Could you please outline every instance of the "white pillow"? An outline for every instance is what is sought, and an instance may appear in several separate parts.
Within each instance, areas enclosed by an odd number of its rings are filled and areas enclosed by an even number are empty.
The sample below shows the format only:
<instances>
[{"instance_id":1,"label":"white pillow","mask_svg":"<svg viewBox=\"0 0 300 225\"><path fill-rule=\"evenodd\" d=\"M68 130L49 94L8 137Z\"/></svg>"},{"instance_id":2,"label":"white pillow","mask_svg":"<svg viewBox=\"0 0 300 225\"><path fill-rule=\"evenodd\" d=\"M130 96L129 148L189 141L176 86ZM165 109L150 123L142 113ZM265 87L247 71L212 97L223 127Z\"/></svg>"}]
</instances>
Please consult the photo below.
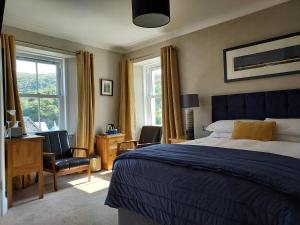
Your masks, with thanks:
<instances>
[{"instance_id":1,"label":"white pillow","mask_svg":"<svg viewBox=\"0 0 300 225\"><path fill-rule=\"evenodd\" d=\"M209 125L206 129L207 131L221 133L232 133L234 126L234 121L236 120L219 120ZM238 121L260 121L258 120L248 120L242 119Z\"/></svg>"},{"instance_id":2,"label":"white pillow","mask_svg":"<svg viewBox=\"0 0 300 225\"><path fill-rule=\"evenodd\" d=\"M232 133L227 133L229 132L224 133L226 132L222 133L214 132L210 134L209 137L216 138L226 138L230 139L232 135Z\"/></svg>"},{"instance_id":3,"label":"white pillow","mask_svg":"<svg viewBox=\"0 0 300 225\"><path fill-rule=\"evenodd\" d=\"M293 142L300 143L300 136L285 135L277 134L278 135L274 135L273 140L276 141L282 141Z\"/></svg>"},{"instance_id":4,"label":"white pillow","mask_svg":"<svg viewBox=\"0 0 300 225\"><path fill-rule=\"evenodd\" d=\"M206 127L206 130L211 132L224 133L231 133L233 129L234 125L234 120L220 120L213 123Z\"/></svg>"},{"instance_id":5,"label":"white pillow","mask_svg":"<svg viewBox=\"0 0 300 225\"><path fill-rule=\"evenodd\" d=\"M271 118L267 118L266 121L275 121L276 123L275 135L287 135L296 136L300 136L300 119L281 119Z\"/></svg>"}]
</instances>

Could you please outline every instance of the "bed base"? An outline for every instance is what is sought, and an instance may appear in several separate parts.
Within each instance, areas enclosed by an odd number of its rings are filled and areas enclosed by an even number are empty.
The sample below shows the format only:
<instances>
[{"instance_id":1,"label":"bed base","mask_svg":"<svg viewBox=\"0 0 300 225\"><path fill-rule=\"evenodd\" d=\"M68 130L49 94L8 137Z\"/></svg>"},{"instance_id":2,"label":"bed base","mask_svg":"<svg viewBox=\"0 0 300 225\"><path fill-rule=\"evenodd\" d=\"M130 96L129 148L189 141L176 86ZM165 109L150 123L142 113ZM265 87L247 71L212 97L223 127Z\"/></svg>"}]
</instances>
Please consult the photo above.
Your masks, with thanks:
<instances>
[{"instance_id":1,"label":"bed base","mask_svg":"<svg viewBox=\"0 0 300 225\"><path fill-rule=\"evenodd\" d=\"M145 217L137 213L123 209L118 209L118 225L162 225L157 223L152 220Z\"/></svg>"}]
</instances>

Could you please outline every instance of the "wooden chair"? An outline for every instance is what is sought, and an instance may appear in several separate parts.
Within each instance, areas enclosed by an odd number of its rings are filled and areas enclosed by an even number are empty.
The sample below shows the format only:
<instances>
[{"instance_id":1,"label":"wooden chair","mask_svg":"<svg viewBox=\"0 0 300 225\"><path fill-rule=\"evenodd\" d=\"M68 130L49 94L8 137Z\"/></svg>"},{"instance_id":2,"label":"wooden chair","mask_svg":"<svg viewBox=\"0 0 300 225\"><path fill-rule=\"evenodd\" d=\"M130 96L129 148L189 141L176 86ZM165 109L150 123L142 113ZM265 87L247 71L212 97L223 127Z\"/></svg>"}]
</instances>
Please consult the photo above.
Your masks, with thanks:
<instances>
[{"instance_id":1,"label":"wooden chair","mask_svg":"<svg viewBox=\"0 0 300 225\"><path fill-rule=\"evenodd\" d=\"M117 150L117 155L130 151L130 150L144 147L161 143L162 129L160 126L143 126L141 132L139 140L131 140L118 143ZM128 145L131 145L131 148L128 148ZM125 148L123 147L126 146Z\"/></svg>"},{"instance_id":2,"label":"wooden chair","mask_svg":"<svg viewBox=\"0 0 300 225\"><path fill-rule=\"evenodd\" d=\"M43 165L44 171L49 172L53 174L54 184L54 190L56 191L58 190L57 185L57 180L59 176L80 172L87 171L88 181L90 181L91 172L90 165L89 150L86 148L70 147L69 140L69 136L67 131L52 131L50 132L41 132L35 134L45 137L43 144ZM81 151L86 151L86 157L73 157L74 150Z\"/></svg>"}]
</instances>

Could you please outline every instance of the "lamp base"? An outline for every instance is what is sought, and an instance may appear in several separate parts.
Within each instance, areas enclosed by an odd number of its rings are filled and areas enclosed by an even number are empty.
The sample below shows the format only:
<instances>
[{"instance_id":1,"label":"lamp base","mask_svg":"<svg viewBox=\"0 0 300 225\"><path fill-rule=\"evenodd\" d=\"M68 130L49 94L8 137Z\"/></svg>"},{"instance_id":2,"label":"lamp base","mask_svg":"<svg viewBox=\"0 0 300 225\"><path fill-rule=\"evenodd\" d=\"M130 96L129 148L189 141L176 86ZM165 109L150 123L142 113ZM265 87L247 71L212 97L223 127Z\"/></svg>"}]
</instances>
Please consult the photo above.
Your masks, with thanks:
<instances>
[{"instance_id":1,"label":"lamp base","mask_svg":"<svg viewBox=\"0 0 300 225\"><path fill-rule=\"evenodd\" d=\"M193 109L186 109L184 115L184 127L185 139L189 140L193 140L194 138L194 122Z\"/></svg>"},{"instance_id":2,"label":"lamp base","mask_svg":"<svg viewBox=\"0 0 300 225\"><path fill-rule=\"evenodd\" d=\"M185 139L188 140L194 140L195 139L194 134L194 129L186 129L185 132Z\"/></svg>"}]
</instances>

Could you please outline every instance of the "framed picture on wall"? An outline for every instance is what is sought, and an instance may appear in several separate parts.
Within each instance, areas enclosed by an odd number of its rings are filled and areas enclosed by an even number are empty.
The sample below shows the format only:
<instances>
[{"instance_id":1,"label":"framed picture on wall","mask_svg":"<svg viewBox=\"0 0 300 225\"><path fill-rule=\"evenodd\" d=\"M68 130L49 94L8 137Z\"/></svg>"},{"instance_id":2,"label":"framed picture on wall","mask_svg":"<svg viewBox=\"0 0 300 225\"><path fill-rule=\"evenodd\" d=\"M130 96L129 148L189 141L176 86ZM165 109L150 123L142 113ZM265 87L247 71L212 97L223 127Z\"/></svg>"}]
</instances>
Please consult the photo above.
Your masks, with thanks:
<instances>
[{"instance_id":1,"label":"framed picture on wall","mask_svg":"<svg viewBox=\"0 0 300 225\"><path fill-rule=\"evenodd\" d=\"M268 77L280 76L300 73L300 32L299 32L257 42L235 47L226 49L223 50L224 64L224 78L225 82L254 79Z\"/></svg>"},{"instance_id":2,"label":"framed picture on wall","mask_svg":"<svg viewBox=\"0 0 300 225\"><path fill-rule=\"evenodd\" d=\"M113 80L101 79L100 80L100 94L106 96L113 96Z\"/></svg>"}]
</instances>

